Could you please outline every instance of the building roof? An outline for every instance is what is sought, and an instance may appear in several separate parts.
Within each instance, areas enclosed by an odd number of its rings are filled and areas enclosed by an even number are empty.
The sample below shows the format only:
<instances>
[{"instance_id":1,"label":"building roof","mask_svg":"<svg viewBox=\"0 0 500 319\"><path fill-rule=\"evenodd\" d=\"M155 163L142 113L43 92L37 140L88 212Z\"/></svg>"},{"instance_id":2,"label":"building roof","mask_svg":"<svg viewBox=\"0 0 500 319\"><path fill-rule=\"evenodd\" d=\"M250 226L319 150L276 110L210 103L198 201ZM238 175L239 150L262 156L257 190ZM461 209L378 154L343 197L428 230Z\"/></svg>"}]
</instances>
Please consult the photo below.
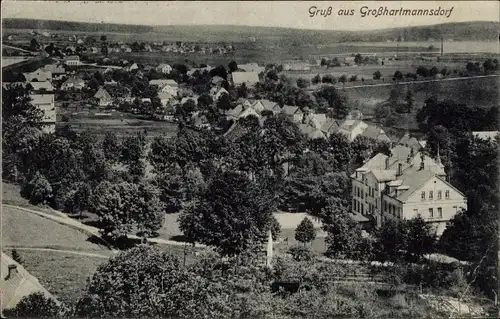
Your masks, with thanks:
<instances>
[{"instance_id":1,"label":"building roof","mask_svg":"<svg viewBox=\"0 0 500 319\"><path fill-rule=\"evenodd\" d=\"M476 132L472 132L473 136L477 138L486 140L491 139L493 139L499 135L499 131L474 131Z\"/></svg>"},{"instance_id":2,"label":"building roof","mask_svg":"<svg viewBox=\"0 0 500 319\"><path fill-rule=\"evenodd\" d=\"M65 71L64 66L56 64L48 64L44 66L43 70L46 71L52 72L54 74L60 74L65 73Z\"/></svg>"},{"instance_id":3,"label":"building roof","mask_svg":"<svg viewBox=\"0 0 500 319\"><path fill-rule=\"evenodd\" d=\"M414 169L410 169L404 170L402 175L398 177L398 180L401 180L401 186L406 186L406 190L398 189L398 197L393 192L388 196L396 198L401 201L405 201L414 193L430 180L436 176L434 173L426 170L421 170L413 168Z\"/></svg>"},{"instance_id":4,"label":"building roof","mask_svg":"<svg viewBox=\"0 0 500 319\"><path fill-rule=\"evenodd\" d=\"M287 115L302 114L302 112L299 107L295 106L284 105L281 109L281 112Z\"/></svg>"},{"instance_id":5,"label":"building roof","mask_svg":"<svg viewBox=\"0 0 500 319\"><path fill-rule=\"evenodd\" d=\"M170 79L153 79L155 80L150 80L149 84L152 85L156 85L160 87L166 86L167 85L171 87L178 87L178 83L174 80Z\"/></svg>"},{"instance_id":6,"label":"building roof","mask_svg":"<svg viewBox=\"0 0 500 319\"><path fill-rule=\"evenodd\" d=\"M50 104L54 102L54 95L52 94L33 94L29 96L32 98L32 104Z\"/></svg>"},{"instance_id":7,"label":"building roof","mask_svg":"<svg viewBox=\"0 0 500 319\"><path fill-rule=\"evenodd\" d=\"M261 99L260 101L264 107L264 109L269 111L273 111L274 107L278 104L275 102L273 102L269 100L265 99Z\"/></svg>"},{"instance_id":8,"label":"building roof","mask_svg":"<svg viewBox=\"0 0 500 319\"><path fill-rule=\"evenodd\" d=\"M307 124L302 124L302 123L298 125L300 131L310 139L314 139L321 138L326 139L326 137L321 130L318 129Z\"/></svg>"},{"instance_id":9,"label":"building roof","mask_svg":"<svg viewBox=\"0 0 500 319\"><path fill-rule=\"evenodd\" d=\"M368 127L359 135L369 138L375 139L375 140L391 142L391 141L384 131L382 129L372 125L368 125Z\"/></svg>"},{"instance_id":10,"label":"building roof","mask_svg":"<svg viewBox=\"0 0 500 319\"><path fill-rule=\"evenodd\" d=\"M375 169L370 171L375 177L379 182L385 182L393 180L396 178L396 170L383 170Z\"/></svg>"},{"instance_id":11,"label":"building roof","mask_svg":"<svg viewBox=\"0 0 500 319\"><path fill-rule=\"evenodd\" d=\"M30 82L30 85L33 87L34 91L44 90L48 91L52 91L55 89L49 81L44 81L42 82Z\"/></svg>"},{"instance_id":12,"label":"building roof","mask_svg":"<svg viewBox=\"0 0 500 319\"><path fill-rule=\"evenodd\" d=\"M23 297L27 296L33 293L42 292L47 298L55 298L39 283L38 279L26 271L23 266L16 262L6 254L2 252L1 255L1 261L0 274L1 272L0 288L2 299L1 306L2 310L7 309L11 309L15 307ZM8 278L9 270L9 266L15 266L14 272Z\"/></svg>"},{"instance_id":13,"label":"building roof","mask_svg":"<svg viewBox=\"0 0 500 319\"><path fill-rule=\"evenodd\" d=\"M172 68L169 64L163 63L160 64L156 67L159 68L163 68L161 69L166 68Z\"/></svg>"},{"instance_id":14,"label":"building roof","mask_svg":"<svg viewBox=\"0 0 500 319\"><path fill-rule=\"evenodd\" d=\"M330 133L334 132L338 130L339 126L336 120L331 118L327 118L321 127L321 131L325 133Z\"/></svg>"},{"instance_id":15,"label":"building roof","mask_svg":"<svg viewBox=\"0 0 500 319\"><path fill-rule=\"evenodd\" d=\"M226 80L224 79L223 78L218 76L214 76L213 78L212 76L211 82L212 84L216 85L220 85Z\"/></svg>"},{"instance_id":16,"label":"building roof","mask_svg":"<svg viewBox=\"0 0 500 319\"><path fill-rule=\"evenodd\" d=\"M80 57L76 55L70 55L72 56L67 56L63 59L66 61L71 60L80 60Z\"/></svg>"},{"instance_id":17,"label":"building roof","mask_svg":"<svg viewBox=\"0 0 500 319\"><path fill-rule=\"evenodd\" d=\"M68 78L62 85L66 85L70 84L77 85L84 85L85 83L85 82L82 78L76 77L70 77L72 78Z\"/></svg>"},{"instance_id":18,"label":"building roof","mask_svg":"<svg viewBox=\"0 0 500 319\"><path fill-rule=\"evenodd\" d=\"M340 125L339 129L340 129L348 131L352 131L355 127L361 124L363 122L360 120L354 120L346 119L348 120L344 120Z\"/></svg>"},{"instance_id":19,"label":"building roof","mask_svg":"<svg viewBox=\"0 0 500 319\"><path fill-rule=\"evenodd\" d=\"M258 72L232 72L232 77L234 85L239 85L243 83L252 85L258 82L259 82Z\"/></svg>"},{"instance_id":20,"label":"building roof","mask_svg":"<svg viewBox=\"0 0 500 319\"><path fill-rule=\"evenodd\" d=\"M95 93L94 97L98 99L111 99L111 95L103 88L102 87Z\"/></svg>"}]
</instances>

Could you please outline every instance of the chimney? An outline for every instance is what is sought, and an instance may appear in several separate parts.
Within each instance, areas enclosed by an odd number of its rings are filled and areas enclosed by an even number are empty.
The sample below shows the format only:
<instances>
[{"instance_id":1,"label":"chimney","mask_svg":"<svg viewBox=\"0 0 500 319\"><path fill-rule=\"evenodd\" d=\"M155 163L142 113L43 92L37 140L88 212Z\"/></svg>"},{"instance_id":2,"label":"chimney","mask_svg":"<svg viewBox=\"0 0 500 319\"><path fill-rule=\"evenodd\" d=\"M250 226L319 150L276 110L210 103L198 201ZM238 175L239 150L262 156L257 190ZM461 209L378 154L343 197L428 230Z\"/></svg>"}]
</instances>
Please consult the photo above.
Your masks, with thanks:
<instances>
[{"instance_id":1,"label":"chimney","mask_svg":"<svg viewBox=\"0 0 500 319\"><path fill-rule=\"evenodd\" d=\"M402 174L402 165L403 167L402 163L398 163L397 176L401 176Z\"/></svg>"},{"instance_id":2,"label":"chimney","mask_svg":"<svg viewBox=\"0 0 500 319\"><path fill-rule=\"evenodd\" d=\"M388 156L385 160L385 170L388 170L389 168L389 158Z\"/></svg>"},{"instance_id":3,"label":"chimney","mask_svg":"<svg viewBox=\"0 0 500 319\"><path fill-rule=\"evenodd\" d=\"M12 264L8 266L8 273L6 278L4 279L7 280L14 276L17 272L17 265L13 264Z\"/></svg>"}]
</instances>

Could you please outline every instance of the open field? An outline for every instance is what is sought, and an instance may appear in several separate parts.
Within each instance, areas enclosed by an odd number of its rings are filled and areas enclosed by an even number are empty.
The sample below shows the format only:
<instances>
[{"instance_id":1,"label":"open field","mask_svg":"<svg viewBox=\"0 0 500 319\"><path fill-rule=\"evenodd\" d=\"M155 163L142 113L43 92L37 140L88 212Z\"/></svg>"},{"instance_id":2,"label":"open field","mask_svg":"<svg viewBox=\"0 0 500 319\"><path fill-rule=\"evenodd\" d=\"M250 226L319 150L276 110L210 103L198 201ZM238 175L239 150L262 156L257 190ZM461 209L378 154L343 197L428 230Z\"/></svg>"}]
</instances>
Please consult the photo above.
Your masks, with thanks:
<instances>
[{"instance_id":1,"label":"open field","mask_svg":"<svg viewBox=\"0 0 500 319\"><path fill-rule=\"evenodd\" d=\"M89 236L80 231L33 214L17 209L3 206L2 209L2 241L4 246L34 248L44 248L65 249L77 251L98 252L106 254L112 253L109 249L101 245L93 243Z\"/></svg>"}]
</instances>

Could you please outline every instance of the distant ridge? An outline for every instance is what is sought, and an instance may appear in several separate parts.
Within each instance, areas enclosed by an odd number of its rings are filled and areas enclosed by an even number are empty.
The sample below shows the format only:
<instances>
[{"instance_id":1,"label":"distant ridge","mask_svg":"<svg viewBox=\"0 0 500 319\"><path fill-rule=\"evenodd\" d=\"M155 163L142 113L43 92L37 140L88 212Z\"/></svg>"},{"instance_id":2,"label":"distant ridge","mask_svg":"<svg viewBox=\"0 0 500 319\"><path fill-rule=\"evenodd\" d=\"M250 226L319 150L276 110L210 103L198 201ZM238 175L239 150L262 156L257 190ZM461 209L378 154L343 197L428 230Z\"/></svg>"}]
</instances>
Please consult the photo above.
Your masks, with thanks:
<instances>
[{"instance_id":1,"label":"distant ridge","mask_svg":"<svg viewBox=\"0 0 500 319\"><path fill-rule=\"evenodd\" d=\"M121 24L76 22L34 19L3 19L3 29L39 29L59 31L73 31L106 33L104 32L125 33L146 33L165 34L171 37L196 37L201 39L216 35L220 37L260 37L265 38L280 37L291 38L299 43L307 42L311 44L320 43L327 37L329 42L376 42L396 39L400 37L407 41L426 41L430 39L438 40L442 36L446 39L452 39L456 41L479 40L498 41L500 22L481 21L459 22L430 25L380 29L364 31L317 30L276 27L243 26L223 25L166 25L156 26ZM307 38L300 41L300 37Z\"/></svg>"}]
</instances>

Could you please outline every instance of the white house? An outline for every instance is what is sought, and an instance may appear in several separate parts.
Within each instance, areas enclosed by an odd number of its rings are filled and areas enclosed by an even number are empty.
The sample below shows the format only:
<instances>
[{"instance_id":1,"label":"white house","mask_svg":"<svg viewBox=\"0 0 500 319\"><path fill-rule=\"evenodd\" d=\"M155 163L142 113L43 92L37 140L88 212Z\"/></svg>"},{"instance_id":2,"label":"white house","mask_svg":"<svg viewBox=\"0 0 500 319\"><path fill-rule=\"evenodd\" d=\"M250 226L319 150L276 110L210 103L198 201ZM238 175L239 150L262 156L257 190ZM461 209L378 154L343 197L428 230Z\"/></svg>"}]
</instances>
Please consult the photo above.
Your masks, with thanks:
<instances>
[{"instance_id":1,"label":"white house","mask_svg":"<svg viewBox=\"0 0 500 319\"><path fill-rule=\"evenodd\" d=\"M168 93L174 96L177 96L179 90L178 83L171 79L156 79L154 80L150 80L149 85L153 85L158 86L159 90L159 93Z\"/></svg>"},{"instance_id":2,"label":"white house","mask_svg":"<svg viewBox=\"0 0 500 319\"><path fill-rule=\"evenodd\" d=\"M113 101L111 95L102 87L95 93L94 98L98 99L98 102L99 106L107 106L111 104L112 104Z\"/></svg>"},{"instance_id":3,"label":"white house","mask_svg":"<svg viewBox=\"0 0 500 319\"><path fill-rule=\"evenodd\" d=\"M442 234L448 221L462 208L467 209L467 198L447 181L443 166L439 157L435 160L424 154L407 147L399 145L391 150L391 157L381 153L376 155L359 168L351 175L352 187L352 212L366 217L370 217L377 227L390 220L396 220L412 219L419 215L427 222L433 225L438 235Z\"/></svg>"},{"instance_id":4,"label":"white house","mask_svg":"<svg viewBox=\"0 0 500 319\"><path fill-rule=\"evenodd\" d=\"M353 141L357 136L362 134L365 129L368 128L368 124L360 120L344 120L346 121L342 122L340 126L338 131L346 135L349 141Z\"/></svg>"},{"instance_id":5,"label":"white house","mask_svg":"<svg viewBox=\"0 0 500 319\"><path fill-rule=\"evenodd\" d=\"M56 113L54 101L54 94L33 94L29 96L32 98L31 104L43 112L43 116L42 120L43 126L43 131L50 133L55 133Z\"/></svg>"},{"instance_id":6,"label":"white house","mask_svg":"<svg viewBox=\"0 0 500 319\"><path fill-rule=\"evenodd\" d=\"M54 91L54 87L52 85L49 81L45 81L41 82L30 82L29 84L33 87L33 91L37 93L47 93L52 92Z\"/></svg>"},{"instance_id":7,"label":"white house","mask_svg":"<svg viewBox=\"0 0 500 319\"><path fill-rule=\"evenodd\" d=\"M77 66L81 64L81 62L79 56L73 55L72 56L68 56L64 58L64 61L65 65L72 66Z\"/></svg>"},{"instance_id":8,"label":"white house","mask_svg":"<svg viewBox=\"0 0 500 319\"><path fill-rule=\"evenodd\" d=\"M85 81L82 79L78 77L72 77L68 79L61 85L61 90L80 90L84 88L85 86Z\"/></svg>"},{"instance_id":9,"label":"white house","mask_svg":"<svg viewBox=\"0 0 500 319\"><path fill-rule=\"evenodd\" d=\"M284 105L281 109L280 111L287 116L294 122L297 123L301 123L303 118L303 113L300 109L299 107L295 106ZM276 105L275 108L280 106Z\"/></svg>"},{"instance_id":10,"label":"white house","mask_svg":"<svg viewBox=\"0 0 500 319\"><path fill-rule=\"evenodd\" d=\"M38 82L51 81L52 79L52 72L50 71L46 71L40 68L32 72L23 73L23 75L26 79L27 82Z\"/></svg>"},{"instance_id":11,"label":"white house","mask_svg":"<svg viewBox=\"0 0 500 319\"><path fill-rule=\"evenodd\" d=\"M162 63L163 64L159 64L156 68L156 71L159 72L166 74L168 74L172 71L172 67L168 64Z\"/></svg>"}]
</instances>

